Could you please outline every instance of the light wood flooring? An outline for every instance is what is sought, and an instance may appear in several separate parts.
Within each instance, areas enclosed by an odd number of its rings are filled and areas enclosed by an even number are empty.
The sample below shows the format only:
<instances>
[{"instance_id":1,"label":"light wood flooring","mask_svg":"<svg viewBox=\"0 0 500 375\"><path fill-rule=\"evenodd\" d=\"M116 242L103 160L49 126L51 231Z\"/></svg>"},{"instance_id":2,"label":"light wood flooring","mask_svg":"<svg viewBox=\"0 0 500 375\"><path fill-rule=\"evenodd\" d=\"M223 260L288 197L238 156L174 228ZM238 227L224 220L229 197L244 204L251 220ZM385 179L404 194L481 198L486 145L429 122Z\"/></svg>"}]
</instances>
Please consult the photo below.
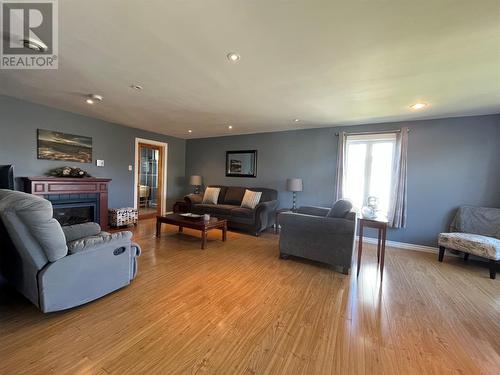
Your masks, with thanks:
<instances>
[{"instance_id":1,"label":"light wood flooring","mask_svg":"<svg viewBox=\"0 0 500 375\"><path fill-rule=\"evenodd\" d=\"M186 229L183 235L178 233L176 227L164 225L161 239L154 238L154 220L146 220L135 229L135 238L143 247L138 276L129 286L92 303L65 312L43 314L9 287L0 286L0 374L355 374L500 374L500 280L490 280L487 268L473 262L465 264L459 258L446 257L444 263L438 263L436 255L388 248L383 283L379 281L374 247L366 244L360 276L356 280L354 267L349 277L313 262L293 259L278 260L278 236L270 232L257 238L244 234L230 232L226 243L221 242L219 231L210 232L207 250L200 250L199 232Z\"/></svg>"}]
</instances>

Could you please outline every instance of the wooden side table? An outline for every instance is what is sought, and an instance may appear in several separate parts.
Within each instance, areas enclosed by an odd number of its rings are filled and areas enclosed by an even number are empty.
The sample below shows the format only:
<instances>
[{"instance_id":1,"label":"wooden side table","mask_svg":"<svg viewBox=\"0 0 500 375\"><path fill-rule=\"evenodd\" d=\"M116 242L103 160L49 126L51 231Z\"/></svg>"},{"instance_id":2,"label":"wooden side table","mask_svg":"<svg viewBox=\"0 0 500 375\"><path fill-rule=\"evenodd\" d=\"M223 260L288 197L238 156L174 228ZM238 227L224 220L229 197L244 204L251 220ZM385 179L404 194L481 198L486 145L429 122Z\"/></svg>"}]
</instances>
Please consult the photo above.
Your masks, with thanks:
<instances>
[{"instance_id":1,"label":"wooden side table","mask_svg":"<svg viewBox=\"0 0 500 375\"><path fill-rule=\"evenodd\" d=\"M360 268L361 264L362 248L363 237L364 227L374 228L378 230L377 255L377 261L380 266L380 271L381 279L382 281L383 275L385 254L386 236L387 229L388 223L387 219L383 218L367 219L369 218L358 218L359 230L358 253L357 276L359 276Z\"/></svg>"}]
</instances>

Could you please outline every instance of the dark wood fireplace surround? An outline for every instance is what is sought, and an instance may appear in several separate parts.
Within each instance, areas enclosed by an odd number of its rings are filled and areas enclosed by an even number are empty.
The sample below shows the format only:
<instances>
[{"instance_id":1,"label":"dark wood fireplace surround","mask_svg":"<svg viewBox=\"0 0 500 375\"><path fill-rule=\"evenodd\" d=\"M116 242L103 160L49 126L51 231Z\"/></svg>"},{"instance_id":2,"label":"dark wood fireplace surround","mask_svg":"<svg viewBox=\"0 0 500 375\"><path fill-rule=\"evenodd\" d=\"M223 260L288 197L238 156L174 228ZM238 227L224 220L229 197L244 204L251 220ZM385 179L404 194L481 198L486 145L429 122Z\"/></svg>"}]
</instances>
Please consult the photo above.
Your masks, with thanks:
<instances>
[{"instance_id":1,"label":"dark wood fireplace surround","mask_svg":"<svg viewBox=\"0 0 500 375\"><path fill-rule=\"evenodd\" d=\"M108 228L108 186L111 180L112 179L98 178L68 178L46 177L28 177L24 179L25 187L24 185L25 192L42 196L52 194L73 194L96 193L99 195L99 214L100 224L102 228Z\"/></svg>"}]
</instances>

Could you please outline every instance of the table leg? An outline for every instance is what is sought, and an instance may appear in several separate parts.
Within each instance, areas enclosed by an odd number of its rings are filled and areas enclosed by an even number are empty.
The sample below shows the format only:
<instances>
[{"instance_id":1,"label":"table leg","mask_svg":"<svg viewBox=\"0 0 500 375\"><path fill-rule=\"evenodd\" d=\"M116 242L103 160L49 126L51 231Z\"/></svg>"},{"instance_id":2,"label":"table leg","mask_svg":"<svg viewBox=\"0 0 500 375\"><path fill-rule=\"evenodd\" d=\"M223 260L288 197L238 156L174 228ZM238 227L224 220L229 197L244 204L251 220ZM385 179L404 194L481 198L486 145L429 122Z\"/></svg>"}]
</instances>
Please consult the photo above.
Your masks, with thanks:
<instances>
[{"instance_id":1,"label":"table leg","mask_svg":"<svg viewBox=\"0 0 500 375\"><path fill-rule=\"evenodd\" d=\"M381 254L380 269L381 277L381 281L383 278L384 265L385 255L386 237L386 233L387 229L385 226L382 231L382 235Z\"/></svg>"},{"instance_id":2,"label":"table leg","mask_svg":"<svg viewBox=\"0 0 500 375\"><path fill-rule=\"evenodd\" d=\"M362 250L363 232L363 225L364 224L360 223L359 232L358 251L358 257L357 272L357 276L359 276L360 269L361 263Z\"/></svg>"},{"instance_id":3,"label":"table leg","mask_svg":"<svg viewBox=\"0 0 500 375\"><path fill-rule=\"evenodd\" d=\"M227 224L224 224L223 228L222 229L222 241L224 241L225 242L227 238Z\"/></svg>"},{"instance_id":4,"label":"table leg","mask_svg":"<svg viewBox=\"0 0 500 375\"><path fill-rule=\"evenodd\" d=\"M178 232L181 233L183 232L183 227L181 226L179 226Z\"/></svg>"},{"instance_id":5,"label":"table leg","mask_svg":"<svg viewBox=\"0 0 500 375\"><path fill-rule=\"evenodd\" d=\"M160 237L161 229L161 221L157 220L156 225L156 237Z\"/></svg>"},{"instance_id":6,"label":"table leg","mask_svg":"<svg viewBox=\"0 0 500 375\"><path fill-rule=\"evenodd\" d=\"M206 244L207 240L207 237L208 231L204 230L202 232L202 240L201 249L205 249Z\"/></svg>"},{"instance_id":7,"label":"table leg","mask_svg":"<svg viewBox=\"0 0 500 375\"><path fill-rule=\"evenodd\" d=\"M279 224L278 223L278 219L279 215L277 214L275 217L275 223L274 227L275 231L275 234L278 234L278 228Z\"/></svg>"},{"instance_id":8,"label":"table leg","mask_svg":"<svg viewBox=\"0 0 500 375\"><path fill-rule=\"evenodd\" d=\"M380 263L380 259L381 241L381 234L382 231L379 227L378 231L378 235L377 252L377 263Z\"/></svg>"}]
</instances>

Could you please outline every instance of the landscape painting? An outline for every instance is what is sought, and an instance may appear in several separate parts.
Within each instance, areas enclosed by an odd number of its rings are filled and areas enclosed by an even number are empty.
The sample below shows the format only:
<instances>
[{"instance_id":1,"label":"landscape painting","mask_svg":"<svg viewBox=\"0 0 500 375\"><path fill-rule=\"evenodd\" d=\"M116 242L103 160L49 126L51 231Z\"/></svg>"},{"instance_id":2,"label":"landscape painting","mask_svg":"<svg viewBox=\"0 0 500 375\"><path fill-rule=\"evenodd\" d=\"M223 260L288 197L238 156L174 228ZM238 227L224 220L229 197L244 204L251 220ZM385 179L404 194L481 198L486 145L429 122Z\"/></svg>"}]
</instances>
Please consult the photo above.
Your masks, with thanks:
<instances>
[{"instance_id":1,"label":"landscape painting","mask_svg":"<svg viewBox=\"0 0 500 375\"><path fill-rule=\"evenodd\" d=\"M92 163L92 137L81 136L46 130L38 129L37 139L38 143L38 159L60 160L87 163Z\"/></svg>"}]
</instances>

